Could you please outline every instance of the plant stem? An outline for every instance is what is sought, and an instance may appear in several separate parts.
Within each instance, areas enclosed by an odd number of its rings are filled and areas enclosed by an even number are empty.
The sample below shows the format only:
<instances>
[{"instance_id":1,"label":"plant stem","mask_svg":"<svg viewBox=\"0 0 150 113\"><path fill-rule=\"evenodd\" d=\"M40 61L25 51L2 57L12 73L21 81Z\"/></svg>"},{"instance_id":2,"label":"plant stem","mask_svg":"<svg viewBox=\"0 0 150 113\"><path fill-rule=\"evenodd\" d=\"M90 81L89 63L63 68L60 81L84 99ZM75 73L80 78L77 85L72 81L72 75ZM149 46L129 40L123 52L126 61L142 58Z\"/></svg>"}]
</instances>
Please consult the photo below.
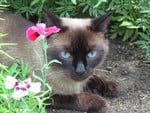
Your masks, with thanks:
<instances>
[{"instance_id":1,"label":"plant stem","mask_svg":"<svg viewBox=\"0 0 150 113\"><path fill-rule=\"evenodd\" d=\"M42 72L43 80L44 80L44 87L46 82L47 70L48 70L48 58L47 57L48 44L47 44L47 40L45 38L42 38L42 48L43 48L43 52L44 52L43 58L44 58L44 66L43 65L41 65L41 72ZM44 88L45 88L45 87Z\"/></svg>"}]
</instances>

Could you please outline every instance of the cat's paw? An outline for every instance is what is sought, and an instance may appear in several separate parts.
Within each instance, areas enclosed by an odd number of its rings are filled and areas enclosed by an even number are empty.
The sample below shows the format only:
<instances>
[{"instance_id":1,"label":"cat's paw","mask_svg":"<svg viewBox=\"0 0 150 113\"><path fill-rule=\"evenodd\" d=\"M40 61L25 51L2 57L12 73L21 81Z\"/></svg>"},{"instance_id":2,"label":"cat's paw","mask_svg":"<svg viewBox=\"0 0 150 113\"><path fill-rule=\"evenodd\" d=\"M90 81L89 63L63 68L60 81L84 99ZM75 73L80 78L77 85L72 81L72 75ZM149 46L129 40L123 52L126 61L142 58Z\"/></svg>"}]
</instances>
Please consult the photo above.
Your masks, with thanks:
<instances>
[{"instance_id":1,"label":"cat's paw","mask_svg":"<svg viewBox=\"0 0 150 113\"><path fill-rule=\"evenodd\" d=\"M82 108L86 108L87 109L87 113L106 113L107 111L107 105L105 100L100 96L96 94L85 93L81 93L79 97L80 97L79 100L80 106L82 106Z\"/></svg>"},{"instance_id":2,"label":"cat's paw","mask_svg":"<svg viewBox=\"0 0 150 113\"><path fill-rule=\"evenodd\" d=\"M105 88L103 89L105 89L103 93L104 96L111 97L117 97L119 94L119 90L120 92L118 84L116 82L112 81L107 81L105 84Z\"/></svg>"},{"instance_id":3,"label":"cat's paw","mask_svg":"<svg viewBox=\"0 0 150 113\"><path fill-rule=\"evenodd\" d=\"M92 77L87 84L86 91L98 94L101 94L103 96L113 97L117 97L118 96L120 91L119 89L120 89L117 83L116 82L107 80L103 77L99 77L95 75L93 75L93 79Z\"/></svg>"}]
</instances>

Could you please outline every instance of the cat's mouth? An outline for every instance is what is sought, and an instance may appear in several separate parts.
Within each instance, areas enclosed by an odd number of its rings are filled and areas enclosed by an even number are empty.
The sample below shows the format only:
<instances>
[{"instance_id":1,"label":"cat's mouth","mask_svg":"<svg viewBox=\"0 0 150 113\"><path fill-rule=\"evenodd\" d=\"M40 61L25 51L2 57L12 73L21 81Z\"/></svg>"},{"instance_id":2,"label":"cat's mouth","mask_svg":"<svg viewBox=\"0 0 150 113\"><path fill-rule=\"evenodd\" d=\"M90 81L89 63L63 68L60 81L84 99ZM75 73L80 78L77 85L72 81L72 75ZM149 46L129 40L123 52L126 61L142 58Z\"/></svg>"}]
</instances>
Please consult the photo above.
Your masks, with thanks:
<instances>
[{"instance_id":1,"label":"cat's mouth","mask_svg":"<svg viewBox=\"0 0 150 113\"><path fill-rule=\"evenodd\" d=\"M84 80L90 76L84 76L78 75L76 76L71 76L71 80L72 79L76 81L80 81Z\"/></svg>"},{"instance_id":2,"label":"cat's mouth","mask_svg":"<svg viewBox=\"0 0 150 113\"><path fill-rule=\"evenodd\" d=\"M70 78L75 81L81 81L86 79L91 75L92 71L89 70L81 74L74 72L73 71L70 75Z\"/></svg>"}]
</instances>

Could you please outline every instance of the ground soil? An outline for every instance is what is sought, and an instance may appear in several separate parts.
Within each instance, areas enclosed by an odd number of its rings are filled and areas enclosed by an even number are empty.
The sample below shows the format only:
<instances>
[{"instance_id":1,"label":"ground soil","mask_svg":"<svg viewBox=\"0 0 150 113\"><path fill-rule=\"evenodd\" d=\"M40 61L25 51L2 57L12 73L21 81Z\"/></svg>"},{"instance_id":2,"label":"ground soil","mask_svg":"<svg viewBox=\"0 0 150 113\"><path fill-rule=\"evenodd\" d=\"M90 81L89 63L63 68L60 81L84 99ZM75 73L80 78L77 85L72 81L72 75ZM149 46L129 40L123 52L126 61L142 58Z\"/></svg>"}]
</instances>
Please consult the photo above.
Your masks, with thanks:
<instances>
[{"instance_id":1,"label":"ground soil","mask_svg":"<svg viewBox=\"0 0 150 113\"><path fill-rule=\"evenodd\" d=\"M112 98L104 97L109 105L108 108L108 113L150 113L150 66L145 65L144 60L144 56L141 50L138 49L135 45L131 43L127 43L120 41L116 41L112 40L114 41L110 41L110 52L105 61L103 65L99 68L103 70L107 77L113 79L117 82L118 82L120 87L120 91L121 91L119 96L115 98ZM50 113L82 113L82 112L63 110L59 110L53 109L48 112Z\"/></svg>"}]
</instances>

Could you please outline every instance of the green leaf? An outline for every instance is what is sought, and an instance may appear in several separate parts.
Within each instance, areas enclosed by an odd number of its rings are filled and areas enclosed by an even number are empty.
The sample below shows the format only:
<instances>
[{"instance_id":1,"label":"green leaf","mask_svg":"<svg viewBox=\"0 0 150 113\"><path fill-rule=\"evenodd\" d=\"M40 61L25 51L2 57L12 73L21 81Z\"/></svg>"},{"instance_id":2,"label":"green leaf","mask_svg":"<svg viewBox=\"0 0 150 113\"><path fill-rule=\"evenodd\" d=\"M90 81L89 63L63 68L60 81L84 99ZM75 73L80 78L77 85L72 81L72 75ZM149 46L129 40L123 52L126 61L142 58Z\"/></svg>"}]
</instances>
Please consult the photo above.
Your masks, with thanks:
<instances>
[{"instance_id":1,"label":"green leaf","mask_svg":"<svg viewBox=\"0 0 150 113\"><path fill-rule=\"evenodd\" d=\"M104 2L107 2L107 0L98 0L97 4L93 6L95 7L92 8L97 8L98 6Z\"/></svg>"},{"instance_id":2,"label":"green leaf","mask_svg":"<svg viewBox=\"0 0 150 113\"><path fill-rule=\"evenodd\" d=\"M46 86L47 90L41 91L43 92L39 95L37 95L41 98L47 96L45 95L49 96L46 94L50 94L51 96L52 91L52 87L50 86L48 85L50 84L46 84Z\"/></svg>"},{"instance_id":3,"label":"green leaf","mask_svg":"<svg viewBox=\"0 0 150 113\"><path fill-rule=\"evenodd\" d=\"M116 32L117 33L113 33L110 37L111 39L115 39L116 38L118 33Z\"/></svg>"},{"instance_id":4,"label":"green leaf","mask_svg":"<svg viewBox=\"0 0 150 113\"><path fill-rule=\"evenodd\" d=\"M139 26L131 25L132 26L127 26L127 28L134 29L141 28Z\"/></svg>"},{"instance_id":5,"label":"green leaf","mask_svg":"<svg viewBox=\"0 0 150 113\"><path fill-rule=\"evenodd\" d=\"M133 23L132 22L124 21L119 25L122 26L133 26Z\"/></svg>"},{"instance_id":6,"label":"green leaf","mask_svg":"<svg viewBox=\"0 0 150 113\"><path fill-rule=\"evenodd\" d=\"M9 73L7 74L12 75L17 72L17 69L18 65L19 64L15 63L9 68Z\"/></svg>"},{"instance_id":7,"label":"green leaf","mask_svg":"<svg viewBox=\"0 0 150 113\"><path fill-rule=\"evenodd\" d=\"M132 35L134 30L130 29L127 29L125 32L123 39L123 41L127 41L130 37L131 39L131 35Z\"/></svg>"},{"instance_id":8,"label":"green leaf","mask_svg":"<svg viewBox=\"0 0 150 113\"><path fill-rule=\"evenodd\" d=\"M138 37L138 29L135 29L134 32L134 34L131 39L131 42L135 41Z\"/></svg>"},{"instance_id":9,"label":"green leaf","mask_svg":"<svg viewBox=\"0 0 150 113\"><path fill-rule=\"evenodd\" d=\"M71 1L75 6L77 3L77 1L75 0L71 0Z\"/></svg>"},{"instance_id":10,"label":"green leaf","mask_svg":"<svg viewBox=\"0 0 150 113\"><path fill-rule=\"evenodd\" d=\"M139 32L139 34L144 40L149 41L150 41L150 38L147 34Z\"/></svg>"},{"instance_id":11,"label":"green leaf","mask_svg":"<svg viewBox=\"0 0 150 113\"><path fill-rule=\"evenodd\" d=\"M54 63L63 64L61 62L55 59L53 60L51 60L48 64L48 66Z\"/></svg>"},{"instance_id":12,"label":"green leaf","mask_svg":"<svg viewBox=\"0 0 150 113\"><path fill-rule=\"evenodd\" d=\"M0 50L0 54L2 54L13 60L16 60L14 58L7 53L2 50Z\"/></svg>"},{"instance_id":13,"label":"green leaf","mask_svg":"<svg viewBox=\"0 0 150 113\"><path fill-rule=\"evenodd\" d=\"M138 41L136 41L135 44L142 45L145 43L144 41L140 40Z\"/></svg>"},{"instance_id":14,"label":"green leaf","mask_svg":"<svg viewBox=\"0 0 150 113\"><path fill-rule=\"evenodd\" d=\"M0 63L0 68L5 69L3 70L9 71L7 69L8 67Z\"/></svg>"},{"instance_id":15,"label":"green leaf","mask_svg":"<svg viewBox=\"0 0 150 113\"><path fill-rule=\"evenodd\" d=\"M0 33L0 39L8 35L9 34L4 34Z\"/></svg>"},{"instance_id":16,"label":"green leaf","mask_svg":"<svg viewBox=\"0 0 150 113\"><path fill-rule=\"evenodd\" d=\"M0 94L0 97L5 98L3 99L8 100L9 99L7 95L5 94Z\"/></svg>"},{"instance_id":17,"label":"green leaf","mask_svg":"<svg viewBox=\"0 0 150 113\"><path fill-rule=\"evenodd\" d=\"M39 97L37 96L35 96L35 97L38 102L38 107L41 108L43 104L41 103L43 103Z\"/></svg>"},{"instance_id":18,"label":"green leaf","mask_svg":"<svg viewBox=\"0 0 150 113\"><path fill-rule=\"evenodd\" d=\"M87 5L83 8L82 13L84 13L88 10L89 6Z\"/></svg>"},{"instance_id":19,"label":"green leaf","mask_svg":"<svg viewBox=\"0 0 150 113\"><path fill-rule=\"evenodd\" d=\"M120 24L121 27L125 27L124 26L128 28L135 29L139 28L139 26L133 25L133 23L132 22L124 21Z\"/></svg>"},{"instance_id":20,"label":"green leaf","mask_svg":"<svg viewBox=\"0 0 150 113\"><path fill-rule=\"evenodd\" d=\"M18 44L12 43L0 43L0 46L9 46L16 45Z\"/></svg>"},{"instance_id":21,"label":"green leaf","mask_svg":"<svg viewBox=\"0 0 150 113\"><path fill-rule=\"evenodd\" d=\"M41 77L37 76L34 71L33 72L32 76L36 79L42 82L43 84L44 81Z\"/></svg>"},{"instance_id":22,"label":"green leaf","mask_svg":"<svg viewBox=\"0 0 150 113\"><path fill-rule=\"evenodd\" d=\"M38 3L40 0L34 0L31 2L31 6L32 6Z\"/></svg>"}]
</instances>

